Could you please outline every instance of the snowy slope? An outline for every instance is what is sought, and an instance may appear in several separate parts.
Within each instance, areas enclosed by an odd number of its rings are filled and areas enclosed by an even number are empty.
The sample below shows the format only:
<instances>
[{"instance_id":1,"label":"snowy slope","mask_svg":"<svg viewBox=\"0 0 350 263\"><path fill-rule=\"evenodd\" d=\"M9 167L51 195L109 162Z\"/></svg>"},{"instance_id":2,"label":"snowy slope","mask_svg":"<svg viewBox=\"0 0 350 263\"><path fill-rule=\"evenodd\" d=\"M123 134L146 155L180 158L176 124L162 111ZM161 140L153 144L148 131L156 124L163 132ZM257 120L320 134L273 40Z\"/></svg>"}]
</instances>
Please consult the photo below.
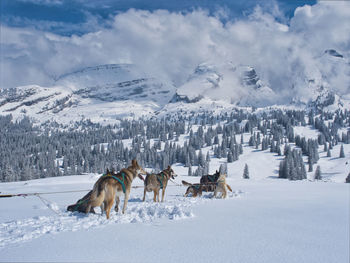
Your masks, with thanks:
<instances>
[{"instance_id":1,"label":"snowy slope","mask_svg":"<svg viewBox=\"0 0 350 263\"><path fill-rule=\"evenodd\" d=\"M109 221L98 214L89 216L65 212L65 207L80 198L85 192L43 195L50 209L36 197L0 198L0 253L2 261L54 261L165 262L188 262L192 261L217 262L348 262L349 254L349 185L343 183L350 166L344 162L350 159L350 145L344 145L346 158L337 158L340 145L335 146L332 152L332 157L325 157L320 146L320 158L319 163L325 180L317 182L313 182L313 173L308 173L308 180L292 181L277 178L277 169L281 157L267 151L257 150L245 144L243 153L238 161L228 164L228 182L234 190L226 200L210 199L211 193L204 194L202 198L183 197L186 188L169 183L165 203L153 204L152 194L148 193L146 203L141 202L144 189L138 188L132 190L126 215L113 213ZM94 174L41 179L24 182L0 183L0 193L20 193L49 192L91 189L99 175ZM179 183L183 180L191 182L198 182L200 178L183 176L187 173L187 168L173 164L173 168L179 176L174 180ZM221 163L226 162L226 158L218 159L212 156L210 164L210 172L215 171ZM242 179L243 167L246 162L249 166L250 180ZM314 131L305 128L299 132L312 137ZM142 181L135 179L133 186L142 186ZM243 139L246 143L250 135L246 133ZM211 148L203 148L204 153Z\"/></svg>"}]
</instances>

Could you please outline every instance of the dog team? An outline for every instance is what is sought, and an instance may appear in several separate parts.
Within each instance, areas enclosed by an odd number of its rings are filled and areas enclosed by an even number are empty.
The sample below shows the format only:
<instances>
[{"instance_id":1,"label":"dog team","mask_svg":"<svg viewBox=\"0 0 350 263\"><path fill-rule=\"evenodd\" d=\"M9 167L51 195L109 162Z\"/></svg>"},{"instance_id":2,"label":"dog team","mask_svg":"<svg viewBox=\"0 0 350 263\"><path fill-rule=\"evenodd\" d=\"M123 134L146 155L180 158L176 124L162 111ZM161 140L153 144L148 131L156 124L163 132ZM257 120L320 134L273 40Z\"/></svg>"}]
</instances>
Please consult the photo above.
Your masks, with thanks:
<instances>
[{"instance_id":1,"label":"dog team","mask_svg":"<svg viewBox=\"0 0 350 263\"><path fill-rule=\"evenodd\" d=\"M115 199L115 211L118 212L119 210L120 197L124 195L124 201L122 211L122 213L125 213L130 194L132 183L133 180L137 177L144 181L144 192L143 201L145 201L146 193L153 191L154 196L153 198L154 202L159 202L159 198L160 190L162 190L162 196L161 201L163 202L166 189L169 179L175 179L176 175L171 167L169 166L158 174L149 174L141 167L135 159L133 159L129 167L121 169L118 173L112 172L107 169L106 174L102 175L95 183L92 190L75 204L68 206L67 211L76 211L86 213L95 213L94 207L100 207L102 213L105 212L108 220ZM188 187L185 194L186 198L190 193L194 197L202 195L202 192L214 192L213 197L217 197L217 193L221 192L221 197L226 199L227 193L227 189L232 192L231 188L226 182L226 175L216 171L216 174L202 176L199 184L192 184L182 180L182 184ZM141 177L146 174L145 178Z\"/></svg>"}]
</instances>

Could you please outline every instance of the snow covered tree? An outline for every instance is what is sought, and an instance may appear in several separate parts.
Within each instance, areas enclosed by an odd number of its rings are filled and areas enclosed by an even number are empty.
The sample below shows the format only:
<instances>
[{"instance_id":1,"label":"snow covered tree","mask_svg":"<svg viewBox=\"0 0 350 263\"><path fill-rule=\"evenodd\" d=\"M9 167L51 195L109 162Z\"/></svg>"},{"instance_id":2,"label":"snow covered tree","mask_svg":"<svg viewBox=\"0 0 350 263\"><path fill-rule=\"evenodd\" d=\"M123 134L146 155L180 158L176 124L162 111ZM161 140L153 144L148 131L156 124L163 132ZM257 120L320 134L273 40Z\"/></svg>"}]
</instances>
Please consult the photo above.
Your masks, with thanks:
<instances>
[{"instance_id":1,"label":"snow covered tree","mask_svg":"<svg viewBox=\"0 0 350 263\"><path fill-rule=\"evenodd\" d=\"M192 176L192 167L191 164L188 168L188 176Z\"/></svg>"},{"instance_id":2,"label":"snow covered tree","mask_svg":"<svg viewBox=\"0 0 350 263\"><path fill-rule=\"evenodd\" d=\"M209 164L210 160L210 156L209 151L207 151L206 158L206 162L208 162Z\"/></svg>"},{"instance_id":3,"label":"snow covered tree","mask_svg":"<svg viewBox=\"0 0 350 263\"><path fill-rule=\"evenodd\" d=\"M320 166L318 165L315 172L314 179L317 180L321 180L322 179Z\"/></svg>"},{"instance_id":4,"label":"snow covered tree","mask_svg":"<svg viewBox=\"0 0 350 263\"><path fill-rule=\"evenodd\" d=\"M249 179L250 178L249 175L249 171L248 166L249 165L245 164L243 174L243 178L245 179Z\"/></svg>"},{"instance_id":5,"label":"snow covered tree","mask_svg":"<svg viewBox=\"0 0 350 263\"><path fill-rule=\"evenodd\" d=\"M312 159L309 155L308 158L308 172L312 172L313 170L313 164Z\"/></svg>"},{"instance_id":6,"label":"snow covered tree","mask_svg":"<svg viewBox=\"0 0 350 263\"><path fill-rule=\"evenodd\" d=\"M232 163L233 161L233 155L231 151L229 151L227 157L227 161L228 163Z\"/></svg>"},{"instance_id":7,"label":"snow covered tree","mask_svg":"<svg viewBox=\"0 0 350 263\"><path fill-rule=\"evenodd\" d=\"M339 158L345 158L345 156L343 144L342 143L340 150Z\"/></svg>"},{"instance_id":8,"label":"snow covered tree","mask_svg":"<svg viewBox=\"0 0 350 263\"><path fill-rule=\"evenodd\" d=\"M220 175L221 174L226 174L227 177L227 164L226 163L222 163L219 168Z\"/></svg>"},{"instance_id":9,"label":"snow covered tree","mask_svg":"<svg viewBox=\"0 0 350 263\"><path fill-rule=\"evenodd\" d=\"M347 177L346 178L345 184L346 183L350 183L350 172Z\"/></svg>"}]
</instances>

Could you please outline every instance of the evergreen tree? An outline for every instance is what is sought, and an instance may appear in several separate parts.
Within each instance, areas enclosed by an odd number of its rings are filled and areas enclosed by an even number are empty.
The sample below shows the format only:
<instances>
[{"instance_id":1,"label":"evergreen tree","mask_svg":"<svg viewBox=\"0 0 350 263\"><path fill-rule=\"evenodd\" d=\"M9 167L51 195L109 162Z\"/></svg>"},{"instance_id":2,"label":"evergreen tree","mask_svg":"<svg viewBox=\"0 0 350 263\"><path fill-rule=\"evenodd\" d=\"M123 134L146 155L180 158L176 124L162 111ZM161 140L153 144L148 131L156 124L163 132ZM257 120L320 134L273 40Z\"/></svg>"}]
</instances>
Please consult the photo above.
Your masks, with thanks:
<instances>
[{"instance_id":1,"label":"evergreen tree","mask_svg":"<svg viewBox=\"0 0 350 263\"><path fill-rule=\"evenodd\" d=\"M244 167L243 178L245 179L249 179L250 178L249 175L248 165L246 163Z\"/></svg>"},{"instance_id":2,"label":"evergreen tree","mask_svg":"<svg viewBox=\"0 0 350 263\"><path fill-rule=\"evenodd\" d=\"M346 178L345 184L346 183L350 183L350 172L347 177Z\"/></svg>"},{"instance_id":3,"label":"evergreen tree","mask_svg":"<svg viewBox=\"0 0 350 263\"><path fill-rule=\"evenodd\" d=\"M314 179L317 180L321 180L322 179L320 166L318 165L315 172Z\"/></svg>"},{"instance_id":4,"label":"evergreen tree","mask_svg":"<svg viewBox=\"0 0 350 263\"><path fill-rule=\"evenodd\" d=\"M343 144L342 143L340 150L339 158L345 158L345 156Z\"/></svg>"},{"instance_id":5,"label":"evergreen tree","mask_svg":"<svg viewBox=\"0 0 350 263\"><path fill-rule=\"evenodd\" d=\"M221 174L226 174L227 177L227 164L226 163L222 163L219 168L220 175Z\"/></svg>"},{"instance_id":6,"label":"evergreen tree","mask_svg":"<svg viewBox=\"0 0 350 263\"><path fill-rule=\"evenodd\" d=\"M207 151L206 158L206 162L208 162L209 164L210 160L210 156L209 151Z\"/></svg>"},{"instance_id":7,"label":"evergreen tree","mask_svg":"<svg viewBox=\"0 0 350 263\"><path fill-rule=\"evenodd\" d=\"M308 172L312 172L313 170L313 164L312 159L309 155L308 158Z\"/></svg>"},{"instance_id":8,"label":"evergreen tree","mask_svg":"<svg viewBox=\"0 0 350 263\"><path fill-rule=\"evenodd\" d=\"M192 167L191 164L188 168L188 176L192 176Z\"/></svg>"},{"instance_id":9,"label":"evergreen tree","mask_svg":"<svg viewBox=\"0 0 350 263\"><path fill-rule=\"evenodd\" d=\"M233 161L233 156L231 151L229 150L227 157L227 161L228 163L232 163Z\"/></svg>"}]
</instances>

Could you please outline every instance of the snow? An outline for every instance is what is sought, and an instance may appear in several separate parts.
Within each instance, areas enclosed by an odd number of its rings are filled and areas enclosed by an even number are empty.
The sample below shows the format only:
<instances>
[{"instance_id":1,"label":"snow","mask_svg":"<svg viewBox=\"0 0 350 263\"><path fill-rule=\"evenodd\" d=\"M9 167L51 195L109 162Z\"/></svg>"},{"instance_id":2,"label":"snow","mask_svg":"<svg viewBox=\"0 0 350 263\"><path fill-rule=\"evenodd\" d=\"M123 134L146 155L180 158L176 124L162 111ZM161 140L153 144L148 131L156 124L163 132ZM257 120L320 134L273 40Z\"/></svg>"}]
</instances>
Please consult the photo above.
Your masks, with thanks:
<instances>
[{"instance_id":1,"label":"snow","mask_svg":"<svg viewBox=\"0 0 350 263\"><path fill-rule=\"evenodd\" d=\"M295 135L299 135L301 138L304 137L307 139L317 139L319 134L319 131L315 129L314 129L310 126L293 126L294 132Z\"/></svg>"},{"instance_id":2,"label":"snow","mask_svg":"<svg viewBox=\"0 0 350 263\"><path fill-rule=\"evenodd\" d=\"M338 158L340 143L332 151L332 157L326 157L321 148L319 162L324 180L312 181L313 172L308 173L308 180L292 181L277 178L278 164L282 157L268 151L261 151L245 145L238 161L228 164L228 175L227 182L233 190L225 200L211 199L212 193L205 193L201 198L183 197L186 187L175 185L169 181L164 203L153 203L153 194L148 192L145 203L141 201L143 196L143 187L132 189L126 214L112 212L110 220L98 213L88 215L66 212L66 207L82 197L91 187L100 175L92 174L41 179L24 182L0 183L0 194L87 190L83 192L41 195L49 203L45 204L37 197L0 198L0 249L1 261L12 262L64 261L115 262L187 262L191 261L222 262L348 262L349 257L350 193L349 184L343 183L349 170L350 145L344 145L346 158ZM199 177L187 177L187 168L175 163L172 167L178 175L175 180L178 184L183 180L191 182L199 182ZM225 159L211 158L210 171L215 171ZM249 167L250 180L242 179L243 169L245 162ZM135 179L133 186L142 186L142 180ZM250 135L246 133L243 141L247 142Z\"/></svg>"}]
</instances>

